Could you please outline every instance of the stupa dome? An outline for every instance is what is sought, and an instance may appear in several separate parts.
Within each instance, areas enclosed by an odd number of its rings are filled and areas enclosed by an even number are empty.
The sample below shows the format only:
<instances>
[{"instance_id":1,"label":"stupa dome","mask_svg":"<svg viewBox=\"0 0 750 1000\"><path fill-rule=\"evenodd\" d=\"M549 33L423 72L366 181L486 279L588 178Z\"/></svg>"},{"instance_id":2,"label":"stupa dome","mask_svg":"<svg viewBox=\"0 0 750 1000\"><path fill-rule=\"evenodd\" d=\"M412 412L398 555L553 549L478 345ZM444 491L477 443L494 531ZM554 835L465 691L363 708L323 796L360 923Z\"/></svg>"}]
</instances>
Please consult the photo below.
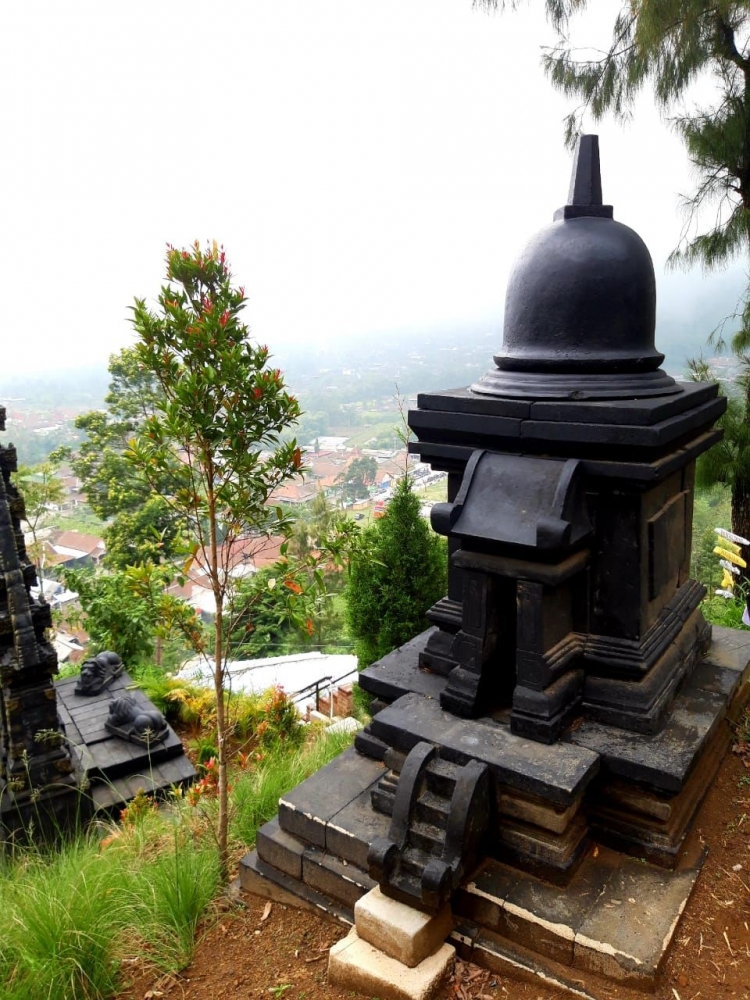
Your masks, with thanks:
<instances>
[{"instance_id":1,"label":"stupa dome","mask_svg":"<svg viewBox=\"0 0 750 1000\"><path fill-rule=\"evenodd\" d=\"M576 153L568 205L556 211L553 223L535 235L517 260L507 288L502 346L494 358L496 367L471 388L477 392L501 396L599 398L661 394L679 391L673 380L658 368L665 357L655 347L656 290L653 263L646 245L632 229L614 220L612 207L602 204L597 135L581 136Z\"/></svg>"}]
</instances>

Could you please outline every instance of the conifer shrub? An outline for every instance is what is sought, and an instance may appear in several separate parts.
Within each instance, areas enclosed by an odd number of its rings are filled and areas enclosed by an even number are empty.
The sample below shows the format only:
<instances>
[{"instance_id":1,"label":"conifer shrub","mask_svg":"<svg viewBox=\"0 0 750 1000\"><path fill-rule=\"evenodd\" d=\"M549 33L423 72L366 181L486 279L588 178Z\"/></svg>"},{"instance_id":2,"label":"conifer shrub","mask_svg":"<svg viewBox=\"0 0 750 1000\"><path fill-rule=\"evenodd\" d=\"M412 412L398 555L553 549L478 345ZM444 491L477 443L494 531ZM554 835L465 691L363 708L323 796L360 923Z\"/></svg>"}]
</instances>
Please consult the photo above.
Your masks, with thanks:
<instances>
[{"instance_id":1,"label":"conifer shrub","mask_svg":"<svg viewBox=\"0 0 750 1000\"><path fill-rule=\"evenodd\" d=\"M428 609L447 592L447 555L444 541L433 532L420 513L420 501L412 491L409 476L404 476L399 482L384 516L362 532L360 543L352 554L348 585L345 593L348 627L354 642L361 670L428 627L425 615Z\"/></svg>"}]
</instances>

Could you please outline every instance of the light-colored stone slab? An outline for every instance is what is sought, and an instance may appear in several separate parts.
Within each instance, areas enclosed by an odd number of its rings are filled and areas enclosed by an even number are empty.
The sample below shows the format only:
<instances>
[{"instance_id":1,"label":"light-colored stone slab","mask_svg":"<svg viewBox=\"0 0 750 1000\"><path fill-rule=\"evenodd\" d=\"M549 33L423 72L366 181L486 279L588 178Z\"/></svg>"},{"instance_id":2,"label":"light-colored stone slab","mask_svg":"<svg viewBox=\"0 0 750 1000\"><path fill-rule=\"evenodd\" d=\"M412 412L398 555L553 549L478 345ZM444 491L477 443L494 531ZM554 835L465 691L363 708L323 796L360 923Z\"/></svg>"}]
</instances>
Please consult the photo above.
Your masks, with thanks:
<instances>
[{"instance_id":1,"label":"light-colored stone slab","mask_svg":"<svg viewBox=\"0 0 750 1000\"><path fill-rule=\"evenodd\" d=\"M698 868L675 872L668 872L627 860L614 874L610 882L575 935L573 958L574 966L620 981L653 982L670 944L675 930L699 873Z\"/></svg>"},{"instance_id":2,"label":"light-colored stone slab","mask_svg":"<svg viewBox=\"0 0 750 1000\"><path fill-rule=\"evenodd\" d=\"M513 793L505 788L498 786L496 793L496 800L499 813L529 823L558 834L564 833L573 818L580 808L582 796L578 796L568 808L563 810L556 809L545 803L519 793Z\"/></svg>"},{"instance_id":3,"label":"light-colored stone slab","mask_svg":"<svg viewBox=\"0 0 750 1000\"><path fill-rule=\"evenodd\" d=\"M445 944L434 954L425 959L414 968L409 968L360 938L354 927L349 934L331 948L329 955L328 976L330 982L339 987L383 1000L429 1000L436 996L453 966L455 955L453 946Z\"/></svg>"},{"instance_id":4,"label":"light-colored stone slab","mask_svg":"<svg viewBox=\"0 0 750 1000\"><path fill-rule=\"evenodd\" d=\"M386 896L376 887L358 900L354 906L355 924L359 937L408 967L413 968L440 948L452 930L452 914L448 905L444 906L436 916L431 916Z\"/></svg>"}]
</instances>

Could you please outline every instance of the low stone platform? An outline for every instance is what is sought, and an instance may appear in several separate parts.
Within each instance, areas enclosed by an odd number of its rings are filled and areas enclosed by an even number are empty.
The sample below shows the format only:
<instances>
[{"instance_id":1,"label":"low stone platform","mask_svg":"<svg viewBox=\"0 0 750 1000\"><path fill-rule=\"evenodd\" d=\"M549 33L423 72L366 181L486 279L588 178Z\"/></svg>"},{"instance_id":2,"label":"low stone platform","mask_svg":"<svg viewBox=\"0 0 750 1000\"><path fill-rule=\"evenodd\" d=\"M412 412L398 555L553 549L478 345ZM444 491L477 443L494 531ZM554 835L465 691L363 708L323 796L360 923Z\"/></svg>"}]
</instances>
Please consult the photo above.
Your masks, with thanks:
<instances>
[{"instance_id":1,"label":"low stone platform","mask_svg":"<svg viewBox=\"0 0 750 1000\"><path fill-rule=\"evenodd\" d=\"M538 959L548 960L566 967L647 988L652 986L704 860L702 853L685 860L681 870L670 871L630 859L603 847L589 854L565 890L530 877L488 858L454 897L453 914L475 928L471 940L472 949L497 937L535 953Z\"/></svg>"},{"instance_id":2,"label":"low stone platform","mask_svg":"<svg viewBox=\"0 0 750 1000\"><path fill-rule=\"evenodd\" d=\"M528 968L546 969L553 982L562 982L554 965L569 966L585 975L602 975L648 988L652 986L700 869L701 856L684 858L676 872L631 859L604 848L589 853L571 881L563 889L491 858L484 861L453 897L455 927L450 939L464 955L481 964L488 955L497 963L513 964L524 949L529 951ZM279 816L259 830L257 849L241 861L241 886L255 892L263 881L349 923L354 923L354 904L376 885L366 872L366 855L370 840L387 829L387 818L367 808L367 799L384 768L350 749L281 799ZM326 801L326 808L315 810L315 799Z\"/></svg>"},{"instance_id":3,"label":"low stone platform","mask_svg":"<svg viewBox=\"0 0 750 1000\"><path fill-rule=\"evenodd\" d=\"M731 739L731 722L741 710L749 692L750 633L716 627L711 650L680 689L663 731L654 735L624 733L611 726L587 721L568 730L562 743L550 747L512 734L502 713L471 722L442 711L435 693L446 678L419 670L416 660L429 632L364 673L364 685L387 703L353 747L280 799L278 817L259 830L257 848L241 863L241 883L250 890L288 893L351 924L356 902L376 885L367 870L370 844L390 831L389 806L407 754L420 741L434 742L444 760L460 764L470 759L486 762L493 775L493 818L482 863L463 880L452 901L454 927L449 939L463 956L488 967L537 976L586 998L604 996L607 978L638 990L651 989L701 867L702 855L688 853L688 832Z\"/></svg>"},{"instance_id":4,"label":"low stone platform","mask_svg":"<svg viewBox=\"0 0 750 1000\"><path fill-rule=\"evenodd\" d=\"M561 888L490 858L485 860L455 894L453 902L454 929L448 938L463 957L492 968L528 972L584 996L601 996L602 976L649 990L653 985L701 867L702 856L683 857L681 868L671 871L628 858L604 847L589 853L568 886ZM355 904L376 885L365 871L367 842L386 827L385 818L370 810L370 827L362 810L363 796L377 784L377 765L349 750L287 795L282 815L259 830L257 849L241 860L240 879L243 888L289 902L289 893L315 908L322 909L346 923L353 924ZM328 819L314 816L310 809L316 796L326 795ZM294 824L297 834L289 833L288 826ZM343 848L348 860L337 853Z\"/></svg>"},{"instance_id":5,"label":"low stone platform","mask_svg":"<svg viewBox=\"0 0 750 1000\"><path fill-rule=\"evenodd\" d=\"M55 682L57 714L64 730L64 739L73 766L75 782L49 786L37 799L20 801L4 795L0 804L0 841L23 837L33 828L36 836L58 837L60 829L84 823L96 815L115 816L141 791L156 796L166 794L171 788L186 786L195 780L196 772L184 751L181 741L170 726L165 740L148 747L126 741L108 732L104 727L113 700L128 693L143 710L153 711L154 707L142 691L136 688L128 674L123 674L97 696L82 696L75 693L78 676Z\"/></svg>"},{"instance_id":6,"label":"low stone platform","mask_svg":"<svg viewBox=\"0 0 750 1000\"><path fill-rule=\"evenodd\" d=\"M511 734L507 711L470 722L442 711L437 700L447 678L419 668L419 654L435 631L430 629L361 673L360 684L387 705L355 741L362 753L387 762L397 777L398 767L392 753L406 754L420 739L436 743L445 759L461 762L471 757L487 761L495 780L497 819L493 831L496 855L552 880L563 881L574 871L590 839L667 867L674 867L696 813L729 744L731 733L727 722L740 712L750 693L750 632L715 627L709 652L682 684L658 733L637 735L614 725L584 718L564 732L562 742L549 747Z\"/></svg>"},{"instance_id":7,"label":"low stone platform","mask_svg":"<svg viewBox=\"0 0 750 1000\"><path fill-rule=\"evenodd\" d=\"M148 748L131 743L109 733L104 726L112 700L127 694L134 698L138 706L151 711L155 707L127 674L123 674L97 696L82 696L75 693L78 677L64 679L55 683L60 717L65 729L65 735L80 769L90 786L88 791L94 812L114 813L125 806L140 791L152 794L166 793L170 788L188 785L196 778L196 772L184 751L181 741L171 727L165 740Z\"/></svg>"}]
</instances>

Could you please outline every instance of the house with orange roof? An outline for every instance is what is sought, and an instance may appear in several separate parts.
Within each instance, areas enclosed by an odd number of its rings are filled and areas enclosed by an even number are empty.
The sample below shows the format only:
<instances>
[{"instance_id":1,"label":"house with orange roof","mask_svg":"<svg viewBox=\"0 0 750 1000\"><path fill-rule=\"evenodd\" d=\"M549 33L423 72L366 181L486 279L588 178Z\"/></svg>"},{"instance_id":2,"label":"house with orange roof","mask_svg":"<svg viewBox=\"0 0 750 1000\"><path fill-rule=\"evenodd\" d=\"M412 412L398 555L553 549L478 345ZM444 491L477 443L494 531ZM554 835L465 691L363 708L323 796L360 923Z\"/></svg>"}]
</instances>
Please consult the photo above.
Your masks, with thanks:
<instances>
[{"instance_id":1,"label":"house with orange roof","mask_svg":"<svg viewBox=\"0 0 750 1000\"><path fill-rule=\"evenodd\" d=\"M99 565L106 552L106 546L103 538L71 530L66 531L58 530L50 532L49 536L43 540L44 552L44 564L47 569L60 567L71 568L79 568Z\"/></svg>"}]
</instances>

